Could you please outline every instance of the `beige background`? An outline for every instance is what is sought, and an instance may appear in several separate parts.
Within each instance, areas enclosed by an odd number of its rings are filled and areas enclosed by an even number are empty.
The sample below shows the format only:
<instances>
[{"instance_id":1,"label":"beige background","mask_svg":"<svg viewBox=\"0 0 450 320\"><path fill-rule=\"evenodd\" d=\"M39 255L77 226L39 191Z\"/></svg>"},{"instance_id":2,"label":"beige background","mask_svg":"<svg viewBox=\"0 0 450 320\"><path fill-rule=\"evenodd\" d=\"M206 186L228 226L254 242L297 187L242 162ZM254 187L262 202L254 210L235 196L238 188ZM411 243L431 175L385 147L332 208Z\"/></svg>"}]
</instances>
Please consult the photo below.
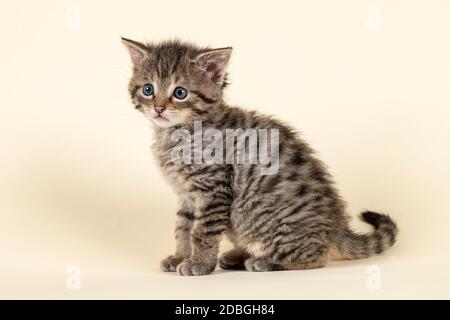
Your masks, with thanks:
<instances>
[{"instance_id":1,"label":"beige background","mask_svg":"<svg viewBox=\"0 0 450 320\"><path fill-rule=\"evenodd\" d=\"M2 38L0 81L0 298L322 298L450 298L449 202L450 188L450 43L450 2L445 0L415 0L273 1L30 1L5 2L0 11ZM149 123L131 107L126 88L131 69L128 54L120 42L121 35L138 40L157 40L176 37L211 46L233 46L235 50L230 68L232 84L227 93L228 101L279 116L300 129L332 171L353 215L366 208L390 213L399 223L401 230L399 243L384 256L359 261L335 262L320 270L263 273L231 272L219 271L207 277L187 278L159 272L159 261L173 250L173 227L176 198L164 181L152 160L149 147L152 137ZM67 289L68 267L78 265L81 271L81 289ZM355 228L370 230L355 220ZM78 9L80 14L79 26L76 17Z\"/></svg>"}]
</instances>

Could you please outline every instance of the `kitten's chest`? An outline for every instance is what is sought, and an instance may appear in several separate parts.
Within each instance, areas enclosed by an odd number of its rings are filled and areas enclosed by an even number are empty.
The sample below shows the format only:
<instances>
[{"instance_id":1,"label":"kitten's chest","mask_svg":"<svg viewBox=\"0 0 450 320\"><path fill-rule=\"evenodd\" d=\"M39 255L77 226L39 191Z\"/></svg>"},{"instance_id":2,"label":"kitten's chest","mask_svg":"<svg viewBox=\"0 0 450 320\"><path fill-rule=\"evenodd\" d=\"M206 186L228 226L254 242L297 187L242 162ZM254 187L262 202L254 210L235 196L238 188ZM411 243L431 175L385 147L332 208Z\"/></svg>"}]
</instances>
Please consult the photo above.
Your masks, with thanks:
<instances>
[{"instance_id":1,"label":"kitten's chest","mask_svg":"<svg viewBox=\"0 0 450 320\"><path fill-rule=\"evenodd\" d=\"M186 159L179 158L184 154L179 152L183 147L183 143L174 144L168 143L162 143L159 141L152 146L153 153L156 160L162 171L163 175L177 194L182 195L188 193L191 189L193 181L192 176L194 172L204 166L204 164L196 164L186 163ZM190 154L187 147L185 154L185 156Z\"/></svg>"},{"instance_id":2,"label":"kitten's chest","mask_svg":"<svg viewBox=\"0 0 450 320\"><path fill-rule=\"evenodd\" d=\"M192 194L193 190L209 188L209 178L221 178L222 174L226 174L225 170L220 171L216 170L219 165L207 163L203 158L203 150L202 141L196 141L193 131L186 137L182 139L178 139L173 140L173 131L170 135L164 131L164 134L159 134L153 144L152 149L154 157L162 171L163 175L178 195L188 194ZM208 184L208 186L203 185Z\"/></svg>"},{"instance_id":3,"label":"kitten's chest","mask_svg":"<svg viewBox=\"0 0 450 320\"><path fill-rule=\"evenodd\" d=\"M164 148L158 145L153 145L153 153L156 160L161 170L163 175L166 179L169 184L173 187L176 193L180 194L186 192L187 188L188 180L188 176L186 173L185 165L177 163L173 160L171 154L173 150L169 147Z\"/></svg>"}]
</instances>

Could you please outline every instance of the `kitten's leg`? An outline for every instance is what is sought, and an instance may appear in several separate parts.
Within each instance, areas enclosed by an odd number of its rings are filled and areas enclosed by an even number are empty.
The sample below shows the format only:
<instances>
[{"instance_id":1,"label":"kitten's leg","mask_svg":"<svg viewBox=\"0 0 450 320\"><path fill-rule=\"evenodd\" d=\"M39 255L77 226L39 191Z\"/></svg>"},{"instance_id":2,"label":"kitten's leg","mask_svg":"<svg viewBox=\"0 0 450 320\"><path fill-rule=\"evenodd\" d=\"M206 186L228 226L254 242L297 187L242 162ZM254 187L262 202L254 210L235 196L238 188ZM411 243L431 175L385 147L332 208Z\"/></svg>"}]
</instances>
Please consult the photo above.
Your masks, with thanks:
<instances>
[{"instance_id":1,"label":"kitten's leg","mask_svg":"<svg viewBox=\"0 0 450 320\"><path fill-rule=\"evenodd\" d=\"M245 265L244 264L247 259L251 256L243 249L239 247L237 247L223 254L222 255L219 260L219 266L223 269L245 269Z\"/></svg>"},{"instance_id":2,"label":"kitten's leg","mask_svg":"<svg viewBox=\"0 0 450 320\"><path fill-rule=\"evenodd\" d=\"M224 231L230 226L229 213L230 202L221 198L210 197L217 192L212 192L202 198L201 204L196 212L197 214L191 233L191 257L185 260L179 265L177 269L180 274L189 276L196 275L203 275L211 273L214 269L217 263L217 258L220 239Z\"/></svg>"},{"instance_id":3,"label":"kitten's leg","mask_svg":"<svg viewBox=\"0 0 450 320\"><path fill-rule=\"evenodd\" d=\"M175 230L176 246L176 251L174 255L171 255L161 261L160 268L161 266L162 271L169 272L175 272L177 267L184 259L189 258L191 254L190 241L190 232L192 228L194 217L193 210L185 205L177 212L177 221Z\"/></svg>"},{"instance_id":4,"label":"kitten's leg","mask_svg":"<svg viewBox=\"0 0 450 320\"><path fill-rule=\"evenodd\" d=\"M245 266L248 271L257 271L261 272L266 271L295 270L301 270L319 268L326 266L328 259L328 247L320 243L314 244L315 243L305 246L301 246L279 253L272 258L266 257L254 258L252 257L245 261Z\"/></svg>"},{"instance_id":5,"label":"kitten's leg","mask_svg":"<svg viewBox=\"0 0 450 320\"><path fill-rule=\"evenodd\" d=\"M287 270L301 270L325 267L328 261L329 247L326 240L328 237L326 232L311 232L313 233L303 235L300 239L299 245L295 246L287 246L281 250L278 250L277 254L274 257L283 268Z\"/></svg>"}]
</instances>

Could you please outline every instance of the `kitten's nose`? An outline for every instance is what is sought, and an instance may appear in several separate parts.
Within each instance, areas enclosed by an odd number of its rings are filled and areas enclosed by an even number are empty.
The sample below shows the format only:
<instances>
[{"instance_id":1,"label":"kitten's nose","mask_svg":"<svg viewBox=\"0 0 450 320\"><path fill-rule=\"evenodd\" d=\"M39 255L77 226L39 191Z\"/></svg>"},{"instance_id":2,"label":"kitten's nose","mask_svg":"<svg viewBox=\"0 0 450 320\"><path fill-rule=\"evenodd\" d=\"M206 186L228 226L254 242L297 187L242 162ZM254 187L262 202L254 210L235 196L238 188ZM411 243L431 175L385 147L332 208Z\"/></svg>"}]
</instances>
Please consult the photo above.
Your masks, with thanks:
<instances>
[{"instance_id":1,"label":"kitten's nose","mask_svg":"<svg viewBox=\"0 0 450 320\"><path fill-rule=\"evenodd\" d=\"M163 112L165 110L165 106L161 106L155 105L154 107L155 111L159 114Z\"/></svg>"}]
</instances>

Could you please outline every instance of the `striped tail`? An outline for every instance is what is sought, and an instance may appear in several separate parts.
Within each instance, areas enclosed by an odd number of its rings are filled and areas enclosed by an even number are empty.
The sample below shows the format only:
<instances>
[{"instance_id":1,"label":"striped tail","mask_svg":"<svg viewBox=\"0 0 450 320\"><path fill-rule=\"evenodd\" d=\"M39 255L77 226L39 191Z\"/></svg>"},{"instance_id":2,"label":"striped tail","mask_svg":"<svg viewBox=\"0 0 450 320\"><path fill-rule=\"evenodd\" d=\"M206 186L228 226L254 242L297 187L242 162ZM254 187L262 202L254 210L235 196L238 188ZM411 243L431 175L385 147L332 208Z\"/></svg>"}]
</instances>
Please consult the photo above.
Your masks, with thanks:
<instances>
[{"instance_id":1,"label":"striped tail","mask_svg":"<svg viewBox=\"0 0 450 320\"><path fill-rule=\"evenodd\" d=\"M397 238L398 228L395 222L387 215L369 211L361 213L361 219L375 227L375 231L370 234L358 234L349 229L348 228L342 231L337 244L339 250L343 256L349 259L357 259L366 258L373 255L380 254L393 246Z\"/></svg>"}]
</instances>

